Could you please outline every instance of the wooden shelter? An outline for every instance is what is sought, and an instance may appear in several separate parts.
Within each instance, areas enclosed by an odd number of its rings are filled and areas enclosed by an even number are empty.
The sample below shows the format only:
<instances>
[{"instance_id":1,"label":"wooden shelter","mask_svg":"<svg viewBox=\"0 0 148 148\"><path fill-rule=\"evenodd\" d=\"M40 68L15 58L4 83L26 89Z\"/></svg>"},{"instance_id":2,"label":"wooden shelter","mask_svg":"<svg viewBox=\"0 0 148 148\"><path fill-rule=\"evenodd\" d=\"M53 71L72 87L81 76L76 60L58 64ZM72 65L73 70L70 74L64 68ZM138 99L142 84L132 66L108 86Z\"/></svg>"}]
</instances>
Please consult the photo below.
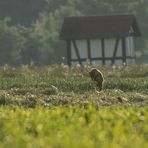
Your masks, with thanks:
<instances>
[{"instance_id":1,"label":"wooden shelter","mask_svg":"<svg viewBox=\"0 0 148 148\"><path fill-rule=\"evenodd\" d=\"M140 36L141 34L135 18L133 15L115 15L111 16L92 16L70 17L66 17L64 20L60 34L61 39L66 41L67 45L67 59L68 65L71 65L75 63L84 64L89 61L91 64L96 63L94 64L105 65L120 65L124 63L129 65L134 63L135 58L134 55L134 37Z\"/></svg>"}]
</instances>

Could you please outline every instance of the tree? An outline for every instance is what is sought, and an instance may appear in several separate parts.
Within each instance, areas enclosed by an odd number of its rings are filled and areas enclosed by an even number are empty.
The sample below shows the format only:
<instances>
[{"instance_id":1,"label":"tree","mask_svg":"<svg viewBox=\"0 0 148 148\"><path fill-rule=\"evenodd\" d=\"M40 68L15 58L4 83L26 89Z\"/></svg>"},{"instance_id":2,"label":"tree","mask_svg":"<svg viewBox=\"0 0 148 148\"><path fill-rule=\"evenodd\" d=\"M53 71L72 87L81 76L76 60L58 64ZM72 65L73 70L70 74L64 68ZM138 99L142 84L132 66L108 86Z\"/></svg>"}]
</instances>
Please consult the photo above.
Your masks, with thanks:
<instances>
[{"instance_id":1,"label":"tree","mask_svg":"<svg viewBox=\"0 0 148 148\"><path fill-rule=\"evenodd\" d=\"M47 12L41 13L39 18L34 24L34 36L36 36L41 45L40 50L42 53L42 57L44 64L49 64L58 63L62 62L62 57L65 56L65 48L63 42L59 40L59 36L60 28L62 24L63 20L65 16L78 15L82 14L77 10L73 8L70 6L68 7L63 5L56 9L52 12Z\"/></svg>"},{"instance_id":2,"label":"tree","mask_svg":"<svg viewBox=\"0 0 148 148\"><path fill-rule=\"evenodd\" d=\"M0 65L6 64L13 65L17 65L19 62L21 57L20 56L20 52L21 50L24 46L24 39L19 33L17 27L13 26L10 25L10 20L6 19L4 21L0 21Z\"/></svg>"},{"instance_id":3,"label":"tree","mask_svg":"<svg viewBox=\"0 0 148 148\"><path fill-rule=\"evenodd\" d=\"M40 65L42 61L41 60L41 53L39 49L40 45L41 46L38 40L33 34L33 28L29 27L31 28L29 28L22 26L18 26L18 30L21 36L25 39L24 46L21 51L20 53L21 57L20 63L23 64L31 64L31 63L35 64Z\"/></svg>"},{"instance_id":4,"label":"tree","mask_svg":"<svg viewBox=\"0 0 148 148\"><path fill-rule=\"evenodd\" d=\"M27 25L28 27L34 21L38 18L40 12L45 11L47 7L46 7L47 5L46 0L0 0L0 19L4 19L7 15L8 16L12 19L12 23L15 24Z\"/></svg>"}]
</instances>

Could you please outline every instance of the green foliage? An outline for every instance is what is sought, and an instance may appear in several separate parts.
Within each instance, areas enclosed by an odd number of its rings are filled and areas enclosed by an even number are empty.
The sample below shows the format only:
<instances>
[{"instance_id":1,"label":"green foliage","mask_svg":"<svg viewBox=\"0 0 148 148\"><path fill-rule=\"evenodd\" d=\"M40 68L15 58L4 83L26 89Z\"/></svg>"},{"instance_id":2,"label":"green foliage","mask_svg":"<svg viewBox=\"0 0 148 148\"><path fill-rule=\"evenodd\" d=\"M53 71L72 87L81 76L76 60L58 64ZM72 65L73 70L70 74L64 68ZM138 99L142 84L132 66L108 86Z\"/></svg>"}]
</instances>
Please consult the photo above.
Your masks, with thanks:
<instances>
[{"instance_id":1,"label":"green foliage","mask_svg":"<svg viewBox=\"0 0 148 148\"><path fill-rule=\"evenodd\" d=\"M10 24L9 19L4 20L6 21L0 21L0 65L8 64L10 65L14 65L19 63L20 58L20 54L21 50L24 46L24 39L20 34L18 31L17 27L13 26L11 26L10 27L9 22Z\"/></svg>"},{"instance_id":2,"label":"green foliage","mask_svg":"<svg viewBox=\"0 0 148 148\"><path fill-rule=\"evenodd\" d=\"M41 44L38 40L38 39L34 34L34 32L32 28L30 28L24 27L19 25L17 28L18 28L18 30L22 37L24 37L25 41L24 43L24 47L21 51L20 54L21 58L20 63L27 64L32 64L30 63L38 65L42 62L41 57L41 53L40 48Z\"/></svg>"},{"instance_id":3,"label":"green foliage","mask_svg":"<svg viewBox=\"0 0 148 148\"><path fill-rule=\"evenodd\" d=\"M46 0L12 0L14 1L6 0L1 0L0 3L0 19L4 19L7 15L8 16L12 19L13 24L20 24L29 26L33 21L38 18L38 14L42 11L45 10L47 5Z\"/></svg>"},{"instance_id":4,"label":"green foliage","mask_svg":"<svg viewBox=\"0 0 148 148\"><path fill-rule=\"evenodd\" d=\"M60 28L62 25L63 20L65 16L81 15L79 14L81 14L79 10L76 9L71 6L69 7L61 5L60 5L58 9L54 9L53 11L49 12L42 12L39 17L39 19L35 22L33 26L34 30L34 36L37 37L37 38L40 43L41 44L40 49L42 53L42 57L43 61L41 61L45 64L51 64L55 63L55 60L57 63L61 63L62 61L62 56L63 58L66 54L65 50L64 49L65 47L63 43L59 40L59 36Z\"/></svg>"},{"instance_id":5,"label":"green foliage","mask_svg":"<svg viewBox=\"0 0 148 148\"><path fill-rule=\"evenodd\" d=\"M83 109L76 106L74 107L57 107L51 110L44 108L38 107L34 109L27 109L12 107L0 107L0 114L1 112L0 120L0 146L3 147L35 147L33 146L42 147L57 147L65 148L73 147L71 148L82 147L86 147L90 148L97 147L112 147L110 148L119 147L130 147L128 148L137 147L141 147L146 148L148 143L147 144L148 136L147 134L148 130L147 126L148 120L148 107L123 107L105 108L98 111L93 106L89 105L87 109Z\"/></svg>"}]
</instances>

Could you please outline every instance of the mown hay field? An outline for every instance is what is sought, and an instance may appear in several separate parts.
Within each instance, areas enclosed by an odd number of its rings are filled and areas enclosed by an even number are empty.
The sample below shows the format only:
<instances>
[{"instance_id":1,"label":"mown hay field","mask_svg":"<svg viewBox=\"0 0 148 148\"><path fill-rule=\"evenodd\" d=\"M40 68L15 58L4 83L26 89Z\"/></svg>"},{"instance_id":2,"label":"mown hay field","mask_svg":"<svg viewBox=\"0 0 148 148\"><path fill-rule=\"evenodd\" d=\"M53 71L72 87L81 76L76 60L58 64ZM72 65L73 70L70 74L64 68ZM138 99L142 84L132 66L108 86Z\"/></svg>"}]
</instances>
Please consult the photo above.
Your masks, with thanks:
<instances>
[{"instance_id":1,"label":"mown hay field","mask_svg":"<svg viewBox=\"0 0 148 148\"><path fill-rule=\"evenodd\" d=\"M115 67L95 67L101 70L105 78L103 91L97 94L95 83L91 81L91 80L87 72L93 67L89 65L85 66L78 66L69 67L65 65L40 67L30 66L24 65L16 68L5 65L4 67L0 67L0 147L32 147L67 148L71 147L73 148L86 147L90 148L99 147L130 147L128 148L137 147L148 147L148 76L148 64L129 67L125 66Z\"/></svg>"}]
</instances>

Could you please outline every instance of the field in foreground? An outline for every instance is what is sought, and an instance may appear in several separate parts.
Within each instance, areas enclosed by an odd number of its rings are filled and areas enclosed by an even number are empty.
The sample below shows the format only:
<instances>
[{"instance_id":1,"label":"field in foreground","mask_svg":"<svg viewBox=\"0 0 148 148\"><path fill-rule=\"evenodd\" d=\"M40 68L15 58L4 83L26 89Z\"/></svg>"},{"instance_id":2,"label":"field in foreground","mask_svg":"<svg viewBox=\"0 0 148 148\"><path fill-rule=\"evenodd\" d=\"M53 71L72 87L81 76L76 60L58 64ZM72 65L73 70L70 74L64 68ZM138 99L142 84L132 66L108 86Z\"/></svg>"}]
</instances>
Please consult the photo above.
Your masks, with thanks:
<instances>
[{"instance_id":1,"label":"field in foreground","mask_svg":"<svg viewBox=\"0 0 148 148\"><path fill-rule=\"evenodd\" d=\"M144 147L148 147L148 77L148 65L143 65L131 67L99 67L103 74L105 79L103 91L98 95L95 91L95 84L89 79L88 72L91 68L91 66L80 67L76 66L70 68L64 65L61 66L43 67L33 67L23 66L16 68L5 66L0 68L0 147L56 147L54 148L85 147L91 148L98 147Z\"/></svg>"},{"instance_id":2,"label":"field in foreground","mask_svg":"<svg viewBox=\"0 0 148 148\"><path fill-rule=\"evenodd\" d=\"M34 109L29 109L9 107L4 107L3 105L0 109L0 147L9 147L20 148L37 147L72 148L80 148L87 147L85 148L109 147L113 148L124 147L128 148L130 147L143 148L147 148L148 132L148 107L118 107L104 108L98 111L93 107L89 105L87 109L83 109L79 107L56 107L49 110L49 109L38 107Z\"/></svg>"}]
</instances>

